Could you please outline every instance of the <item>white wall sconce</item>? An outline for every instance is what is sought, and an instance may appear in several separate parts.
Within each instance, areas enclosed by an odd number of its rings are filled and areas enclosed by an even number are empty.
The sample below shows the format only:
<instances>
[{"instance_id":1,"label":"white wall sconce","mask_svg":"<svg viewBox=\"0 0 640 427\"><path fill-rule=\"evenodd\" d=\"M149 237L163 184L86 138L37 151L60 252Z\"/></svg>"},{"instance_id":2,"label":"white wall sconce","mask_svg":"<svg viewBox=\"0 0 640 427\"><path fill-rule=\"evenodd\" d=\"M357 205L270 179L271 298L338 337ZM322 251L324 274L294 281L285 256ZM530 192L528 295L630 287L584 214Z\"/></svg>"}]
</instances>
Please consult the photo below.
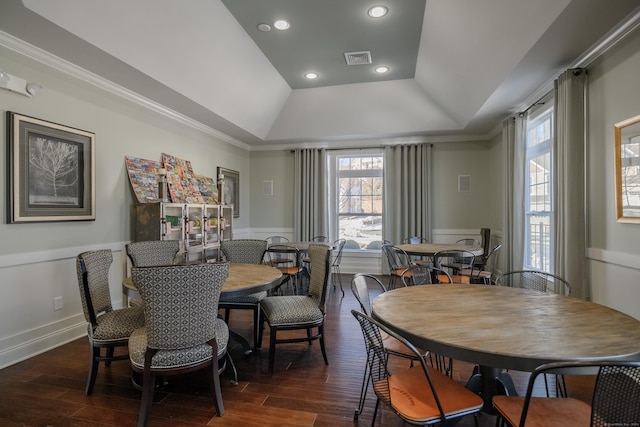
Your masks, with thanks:
<instances>
[{"instance_id":1,"label":"white wall sconce","mask_svg":"<svg viewBox=\"0 0 640 427\"><path fill-rule=\"evenodd\" d=\"M19 77L10 74L0 69L0 89L2 89L29 97L37 96L44 88L41 84L34 82L29 82Z\"/></svg>"}]
</instances>

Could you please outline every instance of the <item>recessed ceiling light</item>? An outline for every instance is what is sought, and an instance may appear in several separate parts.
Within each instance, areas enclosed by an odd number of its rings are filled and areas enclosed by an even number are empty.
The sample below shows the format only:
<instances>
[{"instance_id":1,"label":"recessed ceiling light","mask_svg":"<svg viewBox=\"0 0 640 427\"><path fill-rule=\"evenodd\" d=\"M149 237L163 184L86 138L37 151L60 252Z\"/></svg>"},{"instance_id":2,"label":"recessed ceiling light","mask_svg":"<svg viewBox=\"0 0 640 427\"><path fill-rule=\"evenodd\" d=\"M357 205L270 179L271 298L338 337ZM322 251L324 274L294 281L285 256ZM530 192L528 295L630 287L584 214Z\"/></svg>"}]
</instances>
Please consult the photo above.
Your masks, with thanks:
<instances>
[{"instance_id":1,"label":"recessed ceiling light","mask_svg":"<svg viewBox=\"0 0 640 427\"><path fill-rule=\"evenodd\" d=\"M279 20L274 22L274 27L277 29L281 30L285 30L289 28L290 26L289 22L288 22L284 20Z\"/></svg>"},{"instance_id":2,"label":"recessed ceiling light","mask_svg":"<svg viewBox=\"0 0 640 427\"><path fill-rule=\"evenodd\" d=\"M317 78L320 76L317 73L313 72L309 72L304 74L305 78L312 80Z\"/></svg>"},{"instance_id":3,"label":"recessed ceiling light","mask_svg":"<svg viewBox=\"0 0 640 427\"><path fill-rule=\"evenodd\" d=\"M260 23L257 27L260 31L265 32L267 32L271 30L271 26L265 23Z\"/></svg>"},{"instance_id":4,"label":"recessed ceiling light","mask_svg":"<svg viewBox=\"0 0 640 427\"><path fill-rule=\"evenodd\" d=\"M370 17L377 18L385 16L388 12L388 11L387 7L383 6L374 6L368 10L368 14Z\"/></svg>"},{"instance_id":5,"label":"recessed ceiling light","mask_svg":"<svg viewBox=\"0 0 640 427\"><path fill-rule=\"evenodd\" d=\"M375 70L376 72L382 74L387 72L391 69L387 66L378 66L380 67L376 67Z\"/></svg>"}]
</instances>

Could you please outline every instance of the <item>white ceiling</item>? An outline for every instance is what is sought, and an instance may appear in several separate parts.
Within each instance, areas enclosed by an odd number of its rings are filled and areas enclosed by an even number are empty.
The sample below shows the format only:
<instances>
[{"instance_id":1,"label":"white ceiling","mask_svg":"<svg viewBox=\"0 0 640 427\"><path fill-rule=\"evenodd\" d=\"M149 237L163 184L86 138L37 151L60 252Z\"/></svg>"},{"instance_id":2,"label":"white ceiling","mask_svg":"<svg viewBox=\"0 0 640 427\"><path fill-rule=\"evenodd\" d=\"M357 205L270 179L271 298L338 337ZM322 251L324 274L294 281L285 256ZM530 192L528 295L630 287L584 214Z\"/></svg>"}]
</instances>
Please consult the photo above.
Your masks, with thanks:
<instances>
[{"instance_id":1,"label":"white ceiling","mask_svg":"<svg viewBox=\"0 0 640 427\"><path fill-rule=\"evenodd\" d=\"M520 108L608 32L640 5L640 0L404 0L400 2L388 0L229 0L238 21L221 0L22 0L3 0L0 6L0 31L10 34L243 143L254 146L351 139L367 140L411 137L483 139L492 133L504 117ZM326 37L318 36L318 24L328 20L317 10L320 4L338 14L353 14L373 4L387 4L390 12L385 34L400 35L389 44L404 55L388 56L389 60L415 62L414 72L397 79L372 80L368 68L348 69L349 80L332 80L344 67L330 61L344 60L343 51L370 50L374 61L384 55L379 37L361 37L364 30L337 22L327 23L324 27ZM292 31L266 35L296 38L296 43L261 42L251 30L253 25L281 14L292 21ZM291 78L311 66L328 71L309 87ZM403 4L425 11L422 20L390 19L403 13ZM399 25L421 25L418 43L411 42L411 31L398 31ZM319 43L324 38L338 51L330 60ZM364 75L354 79L355 71Z\"/></svg>"}]
</instances>

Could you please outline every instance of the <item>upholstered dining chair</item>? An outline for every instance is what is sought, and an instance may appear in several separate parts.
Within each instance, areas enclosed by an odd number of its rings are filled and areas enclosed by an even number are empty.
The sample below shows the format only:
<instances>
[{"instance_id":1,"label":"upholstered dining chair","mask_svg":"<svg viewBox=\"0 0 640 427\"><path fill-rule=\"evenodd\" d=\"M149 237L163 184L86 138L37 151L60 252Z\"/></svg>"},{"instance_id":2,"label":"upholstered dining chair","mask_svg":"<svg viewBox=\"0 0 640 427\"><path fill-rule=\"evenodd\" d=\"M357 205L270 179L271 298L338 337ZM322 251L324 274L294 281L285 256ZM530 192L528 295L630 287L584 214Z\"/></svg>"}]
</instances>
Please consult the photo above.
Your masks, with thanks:
<instances>
[{"instance_id":1,"label":"upholstered dining chair","mask_svg":"<svg viewBox=\"0 0 640 427\"><path fill-rule=\"evenodd\" d=\"M110 293L109 280L109 272L113 259L112 250L98 250L80 253L76 259L76 266L78 282L83 312L87 323L87 332L90 348L91 358L85 392L86 396L91 394L95 383L100 362L104 362L106 366L110 366L111 361L128 359L128 355L113 356L115 347L127 346L129 337L134 330L144 325L144 315L141 307L113 309ZM105 348L105 355L101 354Z\"/></svg>"},{"instance_id":2,"label":"upholstered dining chair","mask_svg":"<svg viewBox=\"0 0 640 427\"><path fill-rule=\"evenodd\" d=\"M571 361L545 364L537 368L530 376L525 396L493 396L493 404L498 416L497 422L504 421L513 427L536 426L560 426L564 427L581 426L603 427L608 426L631 426L640 425L640 361ZM541 375L551 374L560 375L590 375L597 374L590 405L582 400L565 397L534 397L534 386L537 378Z\"/></svg>"},{"instance_id":3,"label":"upholstered dining chair","mask_svg":"<svg viewBox=\"0 0 640 427\"><path fill-rule=\"evenodd\" d=\"M276 344L308 341L312 345L312 340L319 340L322 354L325 364L328 364L325 347L324 334L324 321L326 312L327 286L330 269L330 248L323 244L310 244L308 250L311 262L308 295L293 295L269 296L261 300L261 307L262 311L261 324L266 321L270 328L269 367L269 374L273 374ZM278 332L289 330L306 330L306 337L299 337L277 338ZM261 326L259 342L261 342L264 328ZM317 327L317 333L313 336L312 331Z\"/></svg>"},{"instance_id":4,"label":"upholstered dining chair","mask_svg":"<svg viewBox=\"0 0 640 427\"><path fill-rule=\"evenodd\" d=\"M364 337L370 379L377 397L372 424L374 426L378 410L381 401L394 411L403 421L412 425L427 425L439 423L446 424L467 415L478 413L484 407L482 398L456 381L434 369L430 369L419 351L407 340L365 314L352 310L353 315L359 323ZM381 331L400 341L415 354L418 362L413 367L399 369L396 365L389 363L389 354L383 343Z\"/></svg>"},{"instance_id":5,"label":"upholstered dining chair","mask_svg":"<svg viewBox=\"0 0 640 427\"><path fill-rule=\"evenodd\" d=\"M144 241L132 242L125 245L126 252L131 262L131 266L138 267L170 265L174 264L180 248L178 240L156 240L152 241Z\"/></svg>"},{"instance_id":6,"label":"upholstered dining chair","mask_svg":"<svg viewBox=\"0 0 640 427\"><path fill-rule=\"evenodd\" d=\"M227 260L232 263L258 264L262 263L267 246L266 240L250 239L237 239L237 240L220 241L220 247ZM260 324L260 301L267 296L267 292L263 291L242 296L228 298L222 295L220 299L219 308L225 311L225 322L229 323L230 317L230 310L235 309L250 309L253 311L254 339L254 348L259 348L260 344L258 340L259 333L258 328Z\"/></svg>"},{"instance_id":7,"label":"upholstered dining chair","mask_svg":"<svg viewBox=\"0 0 640 427\"><path fill-rule=\"evenodd\" d=\"M221 289L228 275L229 263L202 263L182 265L132 268L132 279L142 298L146 325L135 330L129 340L129 355L133 371L142 374L142 395L139 414L138 427L146 424L152 404L156 376L176 375L208 368L213 388L213 398L218 415L222 416L224 411L219 374L226 364L229 330L224 320L216 316ZM221 370L218 362L226 357Z\"/></svg>"},{"instance_id":8,"label":"upholstered dining chair","mask_svg":"<svg viewBox=\"0 0 640 427\"><path fill-rule=\"evenodd\" d=\"M361 310L365 315L370 315L371 311L371 299L369 289L370 285L376 295L381 293L386 292L386 288L382 282L373 275L361 273L357 273L352 277L351 284L351 289L354 296L360 305ZM383 333L382 337L385 349L391 355L402 357L411 361L412 364L417 359L415 354L408 348L404 346L401 342ZM357 422L359 416L363 410L369 383L369 366L365 363L365 367L358 408L354 411L354 421ZM419 351L426 356L428 353Z\"/></svg>"}]
</instances>

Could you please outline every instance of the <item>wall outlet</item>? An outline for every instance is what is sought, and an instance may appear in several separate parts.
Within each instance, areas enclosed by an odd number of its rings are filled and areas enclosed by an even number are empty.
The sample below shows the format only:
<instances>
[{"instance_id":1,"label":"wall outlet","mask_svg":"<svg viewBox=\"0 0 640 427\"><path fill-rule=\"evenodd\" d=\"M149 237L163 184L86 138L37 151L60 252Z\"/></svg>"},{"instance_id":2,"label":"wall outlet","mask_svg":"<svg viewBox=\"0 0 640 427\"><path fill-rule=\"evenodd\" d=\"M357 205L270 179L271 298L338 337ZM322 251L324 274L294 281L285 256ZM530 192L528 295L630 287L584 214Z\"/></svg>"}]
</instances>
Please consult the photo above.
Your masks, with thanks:
<instances>
[{"instance_id":1,"label":"wall outlet","mask_svg":"<svg viewBox=\"0 0 640 427\"><path fill-rule=\"evenodd\" d=\"M57 297L56 296L53 300L53 307L54 311L57 311L62 309L63 304L63 300L61 296Z\"/></svg>"}]
</instances>

